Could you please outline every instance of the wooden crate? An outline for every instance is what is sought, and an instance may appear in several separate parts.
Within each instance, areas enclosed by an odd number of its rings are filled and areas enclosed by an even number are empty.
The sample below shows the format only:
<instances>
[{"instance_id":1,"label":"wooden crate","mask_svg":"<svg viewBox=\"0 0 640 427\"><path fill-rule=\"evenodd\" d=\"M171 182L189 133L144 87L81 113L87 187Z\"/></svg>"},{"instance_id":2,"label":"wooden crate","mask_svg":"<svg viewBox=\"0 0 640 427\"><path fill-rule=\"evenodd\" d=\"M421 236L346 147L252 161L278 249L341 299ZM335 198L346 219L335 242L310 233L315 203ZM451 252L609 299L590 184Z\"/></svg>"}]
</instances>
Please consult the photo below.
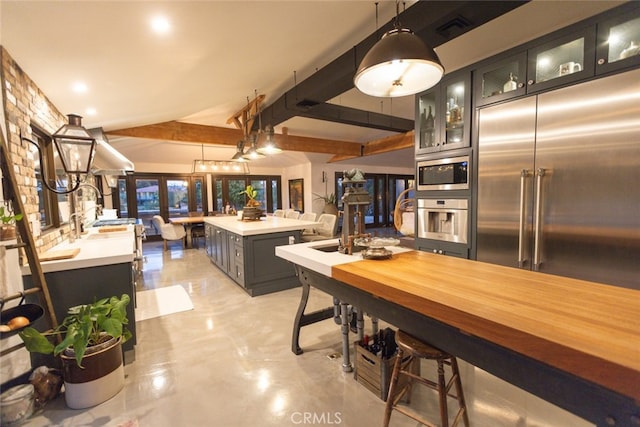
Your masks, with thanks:
<instances>
[{"instance_id":1,"label":"wooden crate","mask_svg":"<svg viewBox=\"0 0 640 427\"><path fill-rule=\"evenodd\" d=\"M354 354L355 358L354 369L354 377L356 381L360 383L384 401L388 400L387 399L393 367L395 360L395 355L387 359L383 359L369 351L360 345L360 341L354 342ZM397 390L401 390L406 384L406 377L401 377ZM419 374L419 360L416 360L412 371Z\"/></svg>"}]
</instances>

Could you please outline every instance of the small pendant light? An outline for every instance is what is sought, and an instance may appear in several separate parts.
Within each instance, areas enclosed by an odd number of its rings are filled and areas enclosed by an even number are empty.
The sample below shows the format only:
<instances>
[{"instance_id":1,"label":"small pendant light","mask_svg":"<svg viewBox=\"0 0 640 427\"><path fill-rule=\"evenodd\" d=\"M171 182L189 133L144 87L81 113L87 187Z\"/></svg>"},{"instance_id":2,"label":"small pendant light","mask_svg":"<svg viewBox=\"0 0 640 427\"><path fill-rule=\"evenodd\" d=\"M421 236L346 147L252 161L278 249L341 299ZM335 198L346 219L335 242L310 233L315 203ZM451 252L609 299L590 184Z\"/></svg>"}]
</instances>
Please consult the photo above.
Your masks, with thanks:
<instances>
[{"instance_id":1,"label":"small pendant light","mask_svg":"<svg viewBox=\"0 0 640 427\"><path fill-rule=\"evenodd\" d=\"M399 3L396 1L396 17L393 29L384 34L381 38L364 57L354 77L355 86L362 92L368 95L380 97L395 97L413 95L436 85L444 75L444 68L434 50L426 45L422 40L409 29L401 28L399 21Z\"/></svg>"}]
</instances>

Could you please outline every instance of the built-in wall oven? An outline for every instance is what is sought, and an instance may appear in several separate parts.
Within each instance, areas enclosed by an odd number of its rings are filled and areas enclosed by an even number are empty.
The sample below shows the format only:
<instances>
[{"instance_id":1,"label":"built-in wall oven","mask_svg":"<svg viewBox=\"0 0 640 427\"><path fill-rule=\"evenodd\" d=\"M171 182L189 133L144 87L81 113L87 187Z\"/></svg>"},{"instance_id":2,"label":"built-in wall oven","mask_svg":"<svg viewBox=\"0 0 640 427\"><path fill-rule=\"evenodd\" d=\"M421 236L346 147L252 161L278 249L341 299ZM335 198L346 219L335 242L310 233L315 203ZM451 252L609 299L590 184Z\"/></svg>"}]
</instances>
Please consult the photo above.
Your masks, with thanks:
<instances>
[{"instance_id":1,"label":"built-in wall oven","mask_svg":"<svg viewBox=\"0 0 640 427\"><path fill-rule=\"evenodd\" d=\"M471 175L470 164L470 152L465 152L433 158L418 159L416 163L416 204L417 224L416 231L417 247L422 250L443 254L450 254L455 256L468 257L470 237L470 179Z\"/></svg>"},{"instance_id":2,"label":"built-in wall oven","mask_svg":"<svg viewBox=\"0 0 640 427\"><path fill-rule=\"evenodd\" d=\"M464 190L469 189L469 155L464 156L450 157L435 159L418 161L416 173L417 175L417 191Z\"/></svg>"}]
</instances>

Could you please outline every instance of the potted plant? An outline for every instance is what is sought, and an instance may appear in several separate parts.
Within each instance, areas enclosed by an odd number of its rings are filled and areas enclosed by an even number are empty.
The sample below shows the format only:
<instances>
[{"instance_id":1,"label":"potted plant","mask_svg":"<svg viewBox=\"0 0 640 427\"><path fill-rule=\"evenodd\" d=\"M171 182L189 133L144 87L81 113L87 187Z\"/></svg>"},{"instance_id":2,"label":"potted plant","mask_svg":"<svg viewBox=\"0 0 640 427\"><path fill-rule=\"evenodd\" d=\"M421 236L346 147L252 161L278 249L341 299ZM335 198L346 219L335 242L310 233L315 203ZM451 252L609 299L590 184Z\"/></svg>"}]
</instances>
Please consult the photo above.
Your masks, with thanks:
<instances>
[{"instance_id":1,"label":"potted plant","mask_svg":"<svg viewBox=\"0 0 640 427\"><path fill-rule=\"evenodd\" d=\"M251 220L259 220L262 215L262 211L260 208L260 202L256 198L258 194L257 190L252 187L251 185L247 185L244 191L239 192L240 195L243 194L247 196L248 200L243 208L242 215L242 219Z\"/></svg>"},{"instance_id":2,"label":"potted plant","mask_svg":"<svg viewBox=\"0 0 640 427\"><path fill-rule=\"evenodd\" d=\"M16 237L15 222L19 221L23 218L23 214L18 214L14 215L9 212L4 206L0 206L0 240L8 240L15 239Z\"/></svg>"},{"instance_id":3,"label":"potted plant","mask_svg":"<svg viewBox=\"0 0 640 427\"><path fill-rule=\"evenodd\" d=\"M128 323L126 308L130 301L130 297L124 293L121 298L113 297L101 299L91 304L72 307L68 310L68 314L57 328L42 333L31 327L27 327L19 333L28 351L59 356L62 362L62 368L65 387L65 400L68 406L73 409L87 408L103 402L117 394L124 387L124 370L121 344L131 337L131 332L125 327ZM54 336L60 337L58 342L55 346L48 338Z\"/></svg>"},{"instance_id":4,"label":"potted plant","mask_svg":"<svg viewBox=\"0 0 640 427\"><path fill-rule=\"evenodd\" d=\"M323 213L327 213L337 215L338 210L336 204L336 195L333 193L326 194L323 196L316 193L312 193L317 197L313 200L323 200L325 204L323 209Z\"/></svg>"}]
</instances>

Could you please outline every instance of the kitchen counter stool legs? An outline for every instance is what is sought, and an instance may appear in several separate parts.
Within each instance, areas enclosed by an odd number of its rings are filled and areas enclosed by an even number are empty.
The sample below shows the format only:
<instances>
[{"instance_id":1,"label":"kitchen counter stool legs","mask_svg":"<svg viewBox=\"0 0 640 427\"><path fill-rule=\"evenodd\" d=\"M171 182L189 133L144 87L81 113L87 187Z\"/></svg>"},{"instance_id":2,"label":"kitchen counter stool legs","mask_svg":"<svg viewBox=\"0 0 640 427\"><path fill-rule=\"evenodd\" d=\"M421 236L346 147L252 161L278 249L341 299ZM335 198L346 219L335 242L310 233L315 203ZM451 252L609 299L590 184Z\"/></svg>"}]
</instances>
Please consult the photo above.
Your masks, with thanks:
<instances>
[{"instance_id":1,"label":"kitchen counter stool legs","mask_svg":"<svg viewBox=\"0 0 640 427\"><path fill-rule=\"evenodd\" d=\"M395 339L398 346L398 350L392 374L385 410L383 427L388 427L392 411L395 410L425 425L431 426L435 424L424 419L416 412L405 406L398 406L399 401L406 395L409 399L413 382L417 382L438 392L441 423L441 427L449 427L449 421L447 397L454 397L458 402L459 408L451 426L455 427L462 420L465 426L469 427L469 421L456 358L445 352L423 342L401 330L397 330ZM417 374L412 371L415 359L423 359L436 361L438 376L437 382L432 381ZM397 391L400 376L406 376L407 380L401 391ZM448 382L445 382L445 364L451 367L451 376ZM450 393L451 386L455 386L455 394Z\"/></svg>"}]
</instances>

